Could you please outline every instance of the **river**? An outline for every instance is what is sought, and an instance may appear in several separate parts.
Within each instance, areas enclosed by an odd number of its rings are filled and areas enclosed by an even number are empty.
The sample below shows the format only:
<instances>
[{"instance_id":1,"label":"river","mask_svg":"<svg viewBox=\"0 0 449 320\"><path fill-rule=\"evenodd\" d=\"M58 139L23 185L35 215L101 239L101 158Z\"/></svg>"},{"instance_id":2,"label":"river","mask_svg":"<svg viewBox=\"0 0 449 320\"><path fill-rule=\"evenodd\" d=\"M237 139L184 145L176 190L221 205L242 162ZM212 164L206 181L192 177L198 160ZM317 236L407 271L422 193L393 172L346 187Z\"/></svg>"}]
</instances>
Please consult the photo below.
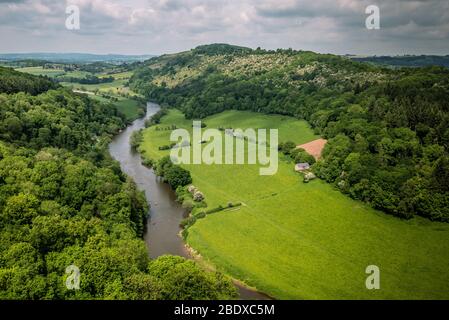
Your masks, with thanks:
<instances>
[{"instance_id":1,"label":"river","mask_svg":"<svg viewBox=\"0 0 449 320\"><path fill-rule=\"evenodd\" d=\"M123 131L115 137L109 146L110 155L120 163L123 172L134 180L140 190L144 190L150 209L149 218L147 224L147 230L145 236L145 240L151 258L156 258L162 255L177 255L190 259L192 258L185 246L183 240L179 235L180 229L179 225L185 215L185 211L176 200L175 194L168 185L164 183L156 176L152 170L142 165L139 153L133 150L130 145L130 138L133 132L137 131L145 127L145 121L159 111L160 107L156 104L152 103L148 103L145 117L141 119L136 120ZM265 300L270 298L265 295L237 284L239 290L241 299L260 300Z\"/></svg>"}]
</instances>

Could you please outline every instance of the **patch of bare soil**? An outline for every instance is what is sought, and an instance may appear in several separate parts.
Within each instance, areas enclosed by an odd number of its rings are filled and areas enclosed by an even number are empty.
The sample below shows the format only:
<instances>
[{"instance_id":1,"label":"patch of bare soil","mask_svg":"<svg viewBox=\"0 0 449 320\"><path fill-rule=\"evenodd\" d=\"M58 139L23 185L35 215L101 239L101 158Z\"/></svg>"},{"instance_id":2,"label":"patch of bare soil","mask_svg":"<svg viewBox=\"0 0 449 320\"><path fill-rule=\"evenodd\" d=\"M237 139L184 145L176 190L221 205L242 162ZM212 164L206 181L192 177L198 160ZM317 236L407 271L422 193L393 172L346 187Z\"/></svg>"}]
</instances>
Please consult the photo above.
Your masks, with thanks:
<instances>
[{"instance_id":1,"label":"patch of bare soil","mask_svg":"<svg viewBox=\"0 0 449 320\"><path fill-rule=\"evenodd\" d=\"M327 141L328 140L322 139L318 139L302 145L297 146L299 147L297 148L301 148L311 155L317 160L321 158L321 155L325 145L326 145Z\"/></svg>"}]
</instances>

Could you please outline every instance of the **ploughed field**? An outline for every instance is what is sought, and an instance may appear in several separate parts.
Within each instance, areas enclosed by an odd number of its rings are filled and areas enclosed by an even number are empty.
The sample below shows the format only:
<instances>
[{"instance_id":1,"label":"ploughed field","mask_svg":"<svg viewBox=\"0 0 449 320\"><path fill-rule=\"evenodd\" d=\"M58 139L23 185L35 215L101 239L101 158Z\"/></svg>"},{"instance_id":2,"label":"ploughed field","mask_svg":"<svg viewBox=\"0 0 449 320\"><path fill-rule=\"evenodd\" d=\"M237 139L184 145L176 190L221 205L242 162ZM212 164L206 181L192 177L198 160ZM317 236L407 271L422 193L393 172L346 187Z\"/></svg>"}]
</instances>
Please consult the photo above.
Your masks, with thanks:
<instances>
[{"instance_id":1,"label":"ploughed field","mask_svg":"<svg viewBox=\"0 0 449 320\"><path fill-rule=\"evenodd\" d=\"M182 165L192 173L194 185L204 194L209 208L240 202L243 206L208 215L199 220L189 229L187 243L217 268L278 299L449 299L449 225L418 218L406 221L379 212L342 194L327 183L317 180L304 185L301 175L294 172L294 164L280 155L279 168L275 176L259 176L259 165ZM227 111L202 120L211 128L278 128L280 141L292 141L300 145L317 139L306 122L283 116L265 115L249 112ZM160 151L158 147L169 145L170 126L192 130L192 121L188 120L177 110L170 110L158 125L145 130L141 150L147 156L155 160L169 154L169 151ZM368 276L365 271L370 264L380 267L380 290L366 290L365 281Z\"/></svg>"}]
</instances>

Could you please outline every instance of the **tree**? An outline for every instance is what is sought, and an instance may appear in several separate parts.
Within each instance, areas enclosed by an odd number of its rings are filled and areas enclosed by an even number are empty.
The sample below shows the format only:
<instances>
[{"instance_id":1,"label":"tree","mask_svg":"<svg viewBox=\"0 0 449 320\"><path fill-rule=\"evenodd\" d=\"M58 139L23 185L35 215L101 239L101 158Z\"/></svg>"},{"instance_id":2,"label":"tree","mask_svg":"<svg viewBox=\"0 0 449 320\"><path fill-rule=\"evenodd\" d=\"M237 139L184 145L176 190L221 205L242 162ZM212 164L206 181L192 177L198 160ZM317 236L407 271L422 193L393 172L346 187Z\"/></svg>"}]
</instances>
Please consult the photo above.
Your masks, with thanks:
<instances>
[{"instance_id":1,"label":"tree","mask_svg":"<svg viewBox=\"0 0 449 320\"><path fill-rule=\"evenodd\" d=\"M18 195L12 196L8 199L1 215L2 221L5 224L27 224L31 223L31 220L38 215L38 210L39 202L35 195L29 194L24 194L22 193Z\"/></svg>"},{"instance_id":2,"label":"tree","mask_svg":"<svg viewBox=\"0 0 449 320\"><path fill-rule=\"evenodd\" d=\"M237 290L229 279L215 272L205 273L197 266L195 262L179 257L167 256L162 256L150 263L148 268L149 274L159 280L162 286L162 295L164 299L173 300L199 300L231 299L237 297Z\"/></svg>"},{"instance_id":3,"label":"tree","mask_svg":"<svg viewBox=\"0 0 449 320\"><path fill-rule=\"evenodd\" d=\"M175 191L179 186L185 186L193 182L189 171L182 168L182 167L175 165L173 165L166 170L164 176L165 179Z\"/></svg>"},{"instance_id":4,"label":"tree","mask_svg":"<svg viewBox=\"0 0 449 320\"><path fill-rule=\"evenodd\" d=\"M283 142L279 143L278 149L283 153L286 155L290 155L295 148L296 148L296 144L295 143L291 141L286 141L288 142Z\"/></svg>"}]
</instances>

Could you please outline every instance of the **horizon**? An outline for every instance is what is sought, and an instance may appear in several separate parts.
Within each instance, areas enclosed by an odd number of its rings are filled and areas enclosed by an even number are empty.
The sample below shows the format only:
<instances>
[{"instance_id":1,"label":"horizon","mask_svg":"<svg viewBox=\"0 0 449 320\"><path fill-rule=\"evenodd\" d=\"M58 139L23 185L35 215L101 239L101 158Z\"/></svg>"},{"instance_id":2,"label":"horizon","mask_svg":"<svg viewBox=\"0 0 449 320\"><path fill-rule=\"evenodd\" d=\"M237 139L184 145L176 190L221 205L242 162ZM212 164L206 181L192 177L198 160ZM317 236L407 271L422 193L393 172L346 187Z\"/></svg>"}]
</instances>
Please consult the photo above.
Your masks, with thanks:
<instances>
[{"instance_id":1,"label":"horizon","mask_svg":"<svg viewBox=\"0 0 449 320\"><path fill-rule=\"evenodd\" d=\"M99 53L84 51L78 51L80 52L72 51L65 52L51 51L34 51L12 52L0 52L0 55L30 55L34 54L36 55L43 54L66 55L83 55L106 56L110 55L123 56L160 56L168 54L174 54L182 52L186 52L192 50L198 46L181 51L171 52L164 52L160 54L148 53L141 53L129 54L118 52L109 52ZM320 54L331 54L339 56L372 57L404 57L433 56L444 57L449 56L449 52L446 54L425 54L427 53L419 54L410 54L406 53L402 54L367 54L369 53L364 54L345 53L339 54L327 52L321 52L313 51L313 52ZM270 49L260 48L267 51L279 49L286 50L290 48L282 48ZM203 44L198 45L200 46L209 45L213 45L218 43L207 43ZM296 51L312 51L312 50L293 49ZM229 45L233 45L235 44L229 43L225 43ZM257 49L255 48L247 47L253 50Z\"/></svg>"}]
</instances>

